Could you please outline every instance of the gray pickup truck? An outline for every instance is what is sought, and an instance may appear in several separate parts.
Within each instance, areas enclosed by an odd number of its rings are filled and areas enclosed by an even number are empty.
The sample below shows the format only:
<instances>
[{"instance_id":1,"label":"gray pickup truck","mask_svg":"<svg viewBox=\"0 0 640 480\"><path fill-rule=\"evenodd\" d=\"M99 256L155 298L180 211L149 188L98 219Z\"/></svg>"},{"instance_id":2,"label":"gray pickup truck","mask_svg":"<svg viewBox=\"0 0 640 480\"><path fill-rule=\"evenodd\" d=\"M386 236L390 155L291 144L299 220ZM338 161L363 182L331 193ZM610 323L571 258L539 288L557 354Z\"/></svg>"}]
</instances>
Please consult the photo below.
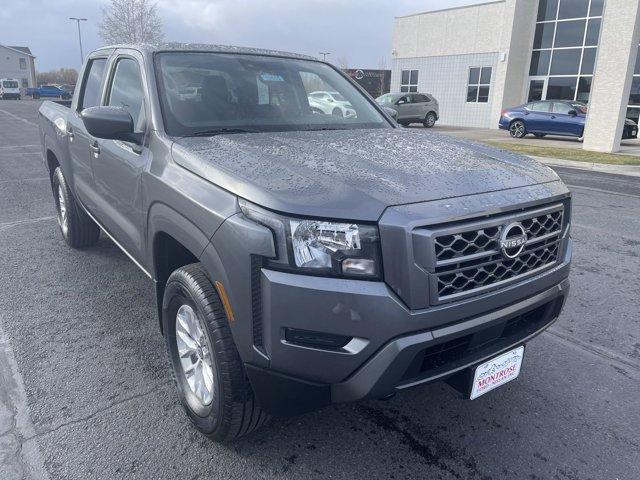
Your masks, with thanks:
<instances>
[{"instance_id":1,"label":"gray pickup truck","mask_svg":"<svg viewBox=\"0 0 640 480\"><path fill-rule=\"evenodd\" d=\"M402 129L385 110L335 67L310 57L280 52L202 45L109 46L89 54L70 108L46 101L40 109L40 135L62 236L72 248L90 248L104 231L155 284L160 323L179 397L188 415L200 431L216 440L231 440L260 427L270 416L299 414L334 403L386 397L408 387L442 379L473 399L519 376L525 343L556 320L567 296L570 259L570 193L554 172L531 159L433 133ZM319 113L309 105L309 93L317 91L338 92L356 113L349 117Z\"/></svg>"}]
</instances>

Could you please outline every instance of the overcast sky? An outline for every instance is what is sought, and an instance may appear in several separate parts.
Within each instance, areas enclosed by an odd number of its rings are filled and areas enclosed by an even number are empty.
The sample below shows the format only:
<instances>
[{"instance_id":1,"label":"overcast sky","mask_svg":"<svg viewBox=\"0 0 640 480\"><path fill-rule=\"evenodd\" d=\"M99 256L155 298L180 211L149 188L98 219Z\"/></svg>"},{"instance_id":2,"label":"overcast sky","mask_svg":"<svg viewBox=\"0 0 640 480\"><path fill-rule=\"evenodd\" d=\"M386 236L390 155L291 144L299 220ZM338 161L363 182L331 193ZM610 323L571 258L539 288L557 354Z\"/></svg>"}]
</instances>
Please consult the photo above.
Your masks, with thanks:
<instances>
[{"instance_id":1,"label":"overcast sky","mask_svg":"<svg viewBox=\"0 0 640 480\"><path fill-rule=\"evenodd\" d=\"M393 17L414 13L482 2L482 0L158 0L157 5L164 24L165 40L170 41L212 43L270 48L309 54L317 56L319 51L331 52L330 59L346 58L349 67L378 68L382 56L390 63L391 40ZM1 0L0 17L0 44L7 45L29 46L36 57L36 70L41 71L62 67L79 67L80 59L76 25L68 17L87 17L88 21L82 23L83 43L85 54L101 45L97 26L101 17L101 7L109 0Z\"/></svg>"}]
</instances>

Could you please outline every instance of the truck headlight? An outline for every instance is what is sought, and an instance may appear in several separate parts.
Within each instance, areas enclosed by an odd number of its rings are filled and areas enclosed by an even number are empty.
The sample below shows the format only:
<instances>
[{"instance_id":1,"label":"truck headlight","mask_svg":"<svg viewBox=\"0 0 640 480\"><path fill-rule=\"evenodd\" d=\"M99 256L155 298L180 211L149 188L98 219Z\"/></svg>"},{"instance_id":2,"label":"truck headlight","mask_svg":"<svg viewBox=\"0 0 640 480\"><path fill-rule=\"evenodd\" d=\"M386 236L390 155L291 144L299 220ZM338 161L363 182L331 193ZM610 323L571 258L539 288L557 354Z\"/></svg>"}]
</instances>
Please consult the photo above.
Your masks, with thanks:
<instances>
[{"instance_id":1,"label":"truck headlight","mask_svg":"<svg viewBox=\"0 0 640 480\"><path fill-rule=\"evenodd\" d=\"M271 229L276 243L277 258L266 259L267 265L273 268L322 275L356 278L379 279L381 275L380 244L377 226L357 223L286 217L263 209L242 199L239 204L245 216Z\"/></svg>"}]
</instances>

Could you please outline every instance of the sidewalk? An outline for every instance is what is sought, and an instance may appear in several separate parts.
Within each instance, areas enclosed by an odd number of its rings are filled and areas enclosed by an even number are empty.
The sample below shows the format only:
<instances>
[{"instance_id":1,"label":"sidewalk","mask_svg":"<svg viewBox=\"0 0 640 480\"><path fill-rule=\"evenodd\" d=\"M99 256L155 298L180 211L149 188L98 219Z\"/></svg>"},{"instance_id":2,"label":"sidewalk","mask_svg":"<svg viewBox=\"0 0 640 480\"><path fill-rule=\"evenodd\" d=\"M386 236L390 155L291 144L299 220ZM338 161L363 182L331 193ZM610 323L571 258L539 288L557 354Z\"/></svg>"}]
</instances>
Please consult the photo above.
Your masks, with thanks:
<instances>
[{"instance_id":1,"label":"sidewalk","mask_svg":"<svg viewBox=\"0 0 640 480\"><path fill-rule=\"evenodd\" d=\"M466 139L478 141L494 141L508 143L513 143L519 145L529 145L539 147L553 147L575 149L582 149L582 143L575 138L549 135L543 138L539 138L529 135L521 139L513 139L505 130L463 127L442 125L435 124L434 130L438 132ZM640 140L635 139L621 141L621 150L615 153L629 155L640 156ZM419 127L415 126L415 128L423 128Z\"/></svg>"},{"instance_id":2,"label":"sidewalk","mask_svg":"<svg viewBox=\"0 0 640 480\"><path fill-rule=\"evenodd\" d=\"M581 162L556 158L534 156L530 157L540 162L552 166L558 166L593 171L611 174L623 175L627 176L640 177L640 166L619 165L596 163Z\"/></svg>"}]
</instances>

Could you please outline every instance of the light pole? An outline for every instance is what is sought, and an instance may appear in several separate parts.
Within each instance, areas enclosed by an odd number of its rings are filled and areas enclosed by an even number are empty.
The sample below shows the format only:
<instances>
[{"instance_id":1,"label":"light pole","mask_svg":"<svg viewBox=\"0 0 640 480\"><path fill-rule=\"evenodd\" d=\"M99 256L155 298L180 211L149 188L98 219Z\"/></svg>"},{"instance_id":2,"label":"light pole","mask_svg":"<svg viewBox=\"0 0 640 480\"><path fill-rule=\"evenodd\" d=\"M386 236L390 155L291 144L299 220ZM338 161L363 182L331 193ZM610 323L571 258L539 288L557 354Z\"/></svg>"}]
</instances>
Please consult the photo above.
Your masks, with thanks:
<instances>
[{"instance_id":1,"label":"light pole","mask_svg":"<svg viewBox=\"0 0 640 480\"><path fill-rule=\"evenodd\" d=\"M78 36L79 40L80 52L81 60L80 64L82 65L84 59L83 54L82 42L80 24L81 21L87 21L87 19L83 18L69 17L69 19L77 22Z\"/></svg>"},{"instance_id":2,"label":"light pole","mask_svg":"<svg viewBox=\"0 0 640 480\"><path fill-rule=\"evenodd\" d=\"M331 54L331 52L319 52L320 55L323 55L323 61L326 61L326 56Z\"/></svg>"}]
</instances>

